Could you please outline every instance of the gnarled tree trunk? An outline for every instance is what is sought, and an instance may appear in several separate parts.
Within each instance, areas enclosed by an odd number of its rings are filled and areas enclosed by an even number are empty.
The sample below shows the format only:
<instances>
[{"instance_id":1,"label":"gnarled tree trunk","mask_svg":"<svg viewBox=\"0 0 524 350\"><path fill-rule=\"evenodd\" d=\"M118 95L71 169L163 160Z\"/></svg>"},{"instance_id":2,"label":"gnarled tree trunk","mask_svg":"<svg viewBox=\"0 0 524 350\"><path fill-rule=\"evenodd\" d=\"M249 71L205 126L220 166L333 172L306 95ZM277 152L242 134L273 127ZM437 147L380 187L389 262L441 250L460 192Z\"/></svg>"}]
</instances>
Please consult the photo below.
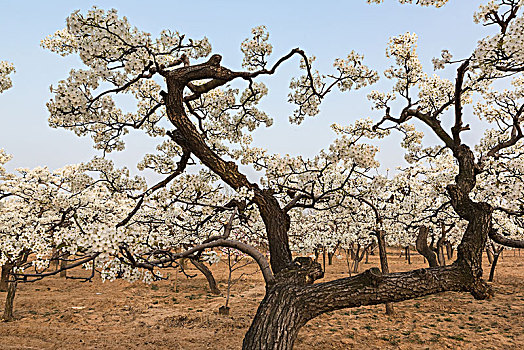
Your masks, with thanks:
<instances>
[{"instance_id":1,"label":"gnarled tree trunk","mask_svg":"<svg viewBox=\"0 0 524 350\"><path fill-rule=\"evenodd\" d=\"M439 120L416 109L405 109L400 118L393 118L389 114L382 119L401 123L414 116L428 125L452 151L459 164L459 171L454 184L446 186L452 206L459 216L469 223L457 252L457 259L452 265L384 275L376 268L356 276L323 283L310 284L323 275L320 265L308 259L297 260L293 265L288 238L290 219L286 210L282 208L271 190L262 190L256 183L251 183L234 162L222 160L206 143L205 137L186 115L185 104L207 92L237 78L251 79L256 74L272 74L282 60L271 69L253 73L234 72L220 65L221 59L220 55L213 55L206 63L165 70L161 73L166 77L168 92L160 92L166 105L167 116L176 129L168 133L172 140L196 157L207 167L220 176L222 180L234 189L247 188L254 191L253 203L257 205L265 226L269 245L271 270L276 276L268 282L265 296L258 309L252 324L245 337L243 345L244 349L291 349L300 329L307 321L324 313L344 308L395 302L445 291L469 291L475 298L484 299L491 295L491 290L482 280L482 254L488 234L492 228L492 208L489 204L473 202L469 195L475 185L477 169L472 151L461 143L459 135L462 127L460 96L463 78L469 62L465 61L459 68L456 86L455 109L456 119L452 138L443 130ZM185 88L190 89L194 95L184 97ZM203 85L194 85L192 81L207 80ZM294 49L285 59L301 51ZM406 254L408 261L410 256L408 247Z\"/></svg>"},{"instance_id":2,"label":"gnarled tree trunk","mask_svg":"<svg viewBox=\"0 0 524 350\"><path fill-rule=\"evenodd\" d=\"M355 276L323 283L308 284L322 273L321 265L316 263L318 274L306 273L299 267L296 271L286 271L276 276L276 282L267 288L266 295L260 304L254 319L243 341L243 350L290 350L302 326L312 319L326 312L347 308L401 301L446 291L468 291L478 298L485 298L490 295L485 285L477 281L458 264L384 275L377 267ZM314 271L314 261L308 271Z\"/></svg>"},{"instance_id":3,"label":"gnarled tree trunk","mask_svg":"<svg viewBox=\"0 0 524 350\"><path fill-rule=\"evenodd\" d=\"M246 335L243 345L243 349L291 349L300 329L307 321L324 313L344 308L395 302L446 291L469 291L476 299L486 299L492 295L491 289L482 279L482 254L488 235L492 228L492 208L489 204L473 202L468 195L475 185L473 154L467 146L462 145L453 151L459 162L459 173L456 178L456 184L448 185L447 189L451 199L451 204L459 216L469 222L457 251L457 260L451 265L430 268L398 273L382 274L379 269L374 268L356 276L312 285L308 284L321 275L321 267L312 262L297 264L296 269L283 270L275 276L275 284L268 285L265 297L259 307L252 324ZM312 270L320 273L306 272Z\"/></svg>"}]
</instances>

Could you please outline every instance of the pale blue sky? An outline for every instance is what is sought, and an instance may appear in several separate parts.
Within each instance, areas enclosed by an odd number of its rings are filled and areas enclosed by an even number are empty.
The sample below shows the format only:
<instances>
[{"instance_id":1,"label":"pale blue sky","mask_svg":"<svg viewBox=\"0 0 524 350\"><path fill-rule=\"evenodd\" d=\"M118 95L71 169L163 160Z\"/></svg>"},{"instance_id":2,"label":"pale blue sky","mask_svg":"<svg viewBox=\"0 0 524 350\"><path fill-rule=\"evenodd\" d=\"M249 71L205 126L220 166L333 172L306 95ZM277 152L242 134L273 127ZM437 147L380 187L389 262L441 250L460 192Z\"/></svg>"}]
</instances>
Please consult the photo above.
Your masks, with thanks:
<instances>
[{"instance_id":1,"label":"pale blue sky","mask_svg":"<svg viewBox=\"0 0 524 350\"><path fill-rule=\"evenodd\" d=\"M42 38L65 26L65 18L75 9L87 10L94 5L104 9L115 8L139 29L156 34L163 29L175 29L192 37L208 36L214 51L223 55L223 64L234 69L240 69L242 58L239 45L249 34L252 27L263 24L267 26L274 49L273 59L297 46L316 56L319 70L329 73L333 60L354 50L365 55L365 63L380 72L390 64L384 56L385 47L389 37L409 31L419 34L419 53L427 71L431 70L431 58L440 54L441 49L447 48L458 57L468 56L486 29L472 22L472 14L481 2L474 0L452 0L443 8L437 9L398 4L397 0L386 0L384 5L368 5L365 0L325 1L267 1L261 2L224 0L206 1L22 1L0 0L0 59L14 63L17 71L13 77L14 87L0 96L0 147L15 156L9 168L47 165L52 168L88 160L95 154L90 138L79 138L70 132L50 128L47 124L48 113L44 103L50 99L49 86L66 77L69 70L79 64L75 57L63 58L39 47ZM381 73L381 82L372 87L356 92L332 94L322 105L320 115L303 123L300 127L288 125L287 118L293 108L287 101L289 79L296 73L297 60L286 64L277 76L265 80L271 91L263 104L266 111L276 119L273 127L256 133L256 144L267 146L273 152L312 156L321 148L328 146L334 135L328 126L334 122L346 124L365 116L379 116L370 112L370 104L364 96L373 89L388 88L388 83ZM118 163L134 169L136 163L145 153L153 151L155 143L139 135L130 135L125 152L114 156ZM389 168L402 163L397 140L381 142L383 150L380 160Z\"/></svg>"}]
</instances>

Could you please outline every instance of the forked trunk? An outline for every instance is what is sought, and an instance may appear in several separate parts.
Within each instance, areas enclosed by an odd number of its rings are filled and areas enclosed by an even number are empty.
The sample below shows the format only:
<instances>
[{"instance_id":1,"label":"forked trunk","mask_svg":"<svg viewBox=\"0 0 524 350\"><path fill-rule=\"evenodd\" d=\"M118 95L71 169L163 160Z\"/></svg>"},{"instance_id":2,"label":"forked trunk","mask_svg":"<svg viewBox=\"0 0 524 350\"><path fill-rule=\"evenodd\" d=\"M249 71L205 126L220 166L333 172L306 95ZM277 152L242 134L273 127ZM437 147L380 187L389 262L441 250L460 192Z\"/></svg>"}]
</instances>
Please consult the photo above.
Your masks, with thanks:
<instances>
[{"instance_id":1,"label":"forked trunk","mask_svg":"<svg viewBox=\"0 0 524 350\"><path fill-rule=\"evenodd\" d=\"M243 345L243 350L291 350L295 340L301 328L311 317L307 309L307 305L301 297L304 288L323 276L322 265L308 258L297 258L294 262L294 266L281 272L275 276L275 282L266 287L266 294L259 307L251 325L244 338Z\"/></svg>"},{"instance_id":2,"label":"forked trunk","mask_svg":"<svg viewBox=\"0 0 524 350\"><path fill-rule=\"evenodd\" d=\"M444 267L422 269L385 275L376 267L355 276L317 284L309 284L321 275L322 271L320 264L316 263L317 276L311 273L304 273L302 269L303 264L295 270L284 271L276 277L276 282L267 287L266 294L260 305L243 342L243 350L291 350L301 327L310 320L324 313L346 308L397 302L446 291L469 291L477 298L486 298L490 296L490 289L481 281L473 279L470 273L459 264L455 264ZM410 288L398 288L406 285ZM314 262L310 260L313 267Z\"/></svg>"},{"instance_id":3,"label":"forked trunk","mask_svg":"<svg viewBox=\"0 0 524 350\"><path fill-rule=\"evenodd\" d=\"M366 251L367 250L359 245L361 244L357 244L357 249L355 255L353 267L353 273L358 273L360 263L363 259Z\"/></svg>"},{"instance_id":4,"label":"forked trunk","mask_svg":"<svg viewBox=\"0 0 524 350\"><path fill-rule=\"evenodd\" d=\"M494 278L495 271L498 260L504 248L503 246L499 248L501 249L495 250L495 252L491 266L490 272L488 280L489 282L493 282Z\"/></svg>"},{"instance_id":5,"label":"forked trunk","mask_svg":"<svg viewBox=\"0 0 524 350\"><path fill-rule=\"evenodd\" d=\"M416 248L419 253L428 261L429 267L434 267L438 266L437 258L434 252L429 246L427 240L429 232L429 228L423 225L419 227L419 232L416 241Z\"/></svg>"}]
</instances>

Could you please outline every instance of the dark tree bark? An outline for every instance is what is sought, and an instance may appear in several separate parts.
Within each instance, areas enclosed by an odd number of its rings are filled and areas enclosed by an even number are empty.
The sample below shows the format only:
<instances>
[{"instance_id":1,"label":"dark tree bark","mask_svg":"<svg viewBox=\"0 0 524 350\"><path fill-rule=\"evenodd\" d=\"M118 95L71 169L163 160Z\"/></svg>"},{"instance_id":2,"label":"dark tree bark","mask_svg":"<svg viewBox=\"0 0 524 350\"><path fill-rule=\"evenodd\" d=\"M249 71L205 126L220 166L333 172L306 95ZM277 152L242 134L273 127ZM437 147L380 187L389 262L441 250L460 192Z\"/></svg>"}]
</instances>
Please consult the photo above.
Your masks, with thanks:
<instances>
[{"instance_id":1,"label":"dark tree bark","mask_svg":"<svg viewBox=\"0 0 524 350\"><path fill-rule=\"evenodd\" d=\"M209 287L211 293L217 295L221 294L221 292L217 285L216 281L212 273L208 267L203 263L195 259L190 259L191 263L205 276L208 283Z\"/></svg>"},{"instance_id":2,"label":"dark tree bark","mask_svg":"<svg viewBox=\"0 0 524 350\"><path fill-rule=\"evenodd\" d=\"M462 110L460 98L462 83L469 61L465 61L458 70L454 102L456 119L452 138L442 127L439 120L417 109L405 108L400 118L393 118L387 113L383 119L402 123L410 117L415 117L427 124L452 152L459 165L459 172L453 184L447 186L451 204L455 211L468 225L457 251L457 260L451 265L398 273L382 274L379 269L374 268L356 276L323 283L310 284L322 276L322 266L307 259L292 261L288 238L290 219L286 208L282 208L271 190L261 190L257 184L249 182L244 174L240 173L236 164L222 159L206 144L204 135L200 134L185 112L184 103L237 78L249 80L261 74L273 74L276 66L296 53L301 54L300 50L294 49L270 70L264 69L257 72L233 72L220 65L221 57L215 54L205 63L160 72L166 78L168 91L162 93L169 119L176 129L167 134L184 149L188 150L233 189L245 187L254 191L253 202L258 208L266 229L270 255L270 265L275 277L267 285L266 294L244 339L243 349L291 349L300 329L307 321L324 313L344 308L395 302L447 291L468 291L477 299L486 299L492 295L490 287L482 280L482 254L488 234L492 229L492 207L486 203L473 202L469 195L475 184L478 169L471 150L461 143L459 135L462 130ZM197 87L190 82L198 80L209 80L204 84ZM188 87L194 95L185 97L183 93ZM406 256L410 259L408 246Z\"/></svg>"},{"instance_id":3,"label":"dark tree bark","mask_svg":"<svg viewBox=\"0 0 524 350\"><path fill-rule=\"evenodd\" d=\"M445 244L447 256L448 260L452 260L453 258L454 252L452 244L448 241L447 240Z\"/></svg>"},{"instance_id":4,"label":"dark tree bark","mask_svg":"<svg viewBox=\"0 0 524 350\"><path fill-rule=\"evenodd\" d=\"M385 275L376 267L355 276L317 284L309 284L314 280L321 277L322 271L320 264L312 262L308 268L304 263L295 270L291 269L276 276L276 282L268 287L267 292L258 309L252 324L244 339L243 350L260 350L291 349L301 327L310 320L326 312L347 308L396 302L446 291L467 291L479 298L486 298L490 294L485 285L476 281L461 267L454 264L450 266L416 270Z\"/></svg>"},{"instance_id":5,"label":"dark tree bark","mask_svg":"<svg viewBox=\"0 0 524 350\"><path fill-rule=\"evenodd\" d=\"M366 251L366 247L362 247L359 243L357 243L357 247L353 264L353 273L358 273L359 267L360 264L364 257Z\"/></svg>"},{"instance_id":6,"label":"dark tree bark","mask_svg":"<svg viewBox=\"0 0 524 350\"><path fill-rule=\"evenodd\" d=\"M494 257L493 252L490 246L486 246L486 250L488 261L488 262L490 265L494 263L493 262Z\"/></svg>"},{"instance_id":7,"label":"dark tree bark","mask_svg":"<svg viewBox=\"0 0 524 350\"><path fill-rule=\"evenodd\" d=\"M493 249L494 253L493 260L491 264L490 272L488 280L489 282L493 282L496 267L499 257L504 249L504 246L502 246L498 249L497 250L494 246Z\"/></svg>"},{"instance_id":8,"label":"dark tree bark","mask_svg":"<svg viewBox=\"0 0 524 350\"><path fill-rule=\"evenodd\" d=\"M496 230L492 229L489 234L489 236L492 240L501 245L514 248L524 248L524 240L517 240L508 238L498 233Z\"/></svg>"},{"instance_id":9,"label":"dark tree bark","mask_svg":"<svg viewBox=\"0 0 524 350\"><path fill-rule=\"evenodd\" d=\"M250 183L245 175L239 172L238 167L234 162L224 160L206 145L204 138L196 129L194 124L190 121L185 112L183 92L187 84L193 80L217 78L224 84L233 79L234 73L220 66L221 56L213 55L207 63L197 66L182 68L168 72L166 79L169 93L162 94L166 104L167 115L170 121L177 128L175 132L169 133L170 137L184 149L188 149L207 167L220 176L222 180L235 189L244 187L254 190L254 202L258 207L265 226L269 244L270 258L270 263L274 273L277 273L291 264L292 258L287 234L290 227L290 219L288 215L280 206L277 200L269 190L261 190L257 184Z\"/></svg>"},{"instance_id":10,"label":"dark tree bark","mask_svg":"<svg viewBox=\"0 0 524 350\"><path fill-rule=\"evenodd\" d=\"M322 248L323 256L323 263L322 265L324 273L326 270L326 248L324 247Z\"/></svg>"},{"instance_id":11,"label":"dark tree bark","mask_svg":"<svg viewBox=\"0 0 524 350\"><path fill-rule=\"evenodd\" d=\"M16 291L17 285L17 281L10 281L8 284L6 300L5 304L4 313L2 317L3 320L7 322L12 321L14 318L14 302Z\"/></svg>"},{"instance_id":12,"label":"dark tree bark","mask_svg":"<svg viewBox=\"0 0 524 350\"><path fill-rule=\"evenodd\" d=\"M437 267L438 265L436 255L433 250L431 250L428 244L427 240L429 232L429 228L425 226L419 226L419 233L416 240L416 250L427 260L430 267Z\"/></svg>"},{"instance_id":13,"label":"dark tree bark","mask_svg":"<svg viewBox=\"0 0 524 350\"><path fill-rule=\"evenodd\" d=\"M385 234L383 230L377 230L376 235L378 244L381 269L382 274L386 275L389 273L389 269L387 257L387 252L385 238ZM390 303L386 303L386 315L394 315L394 306Z\"/></svg>"},{"instance_id":14,"label":"dark tree bark","mask_svg":"<svg viewBox=\"0 0 524 350\"><path fill-rule=\"evenodd\" d=\"M333 257L335 253L334 251L332 252L328 252L328 264L330 267L333 263Z\"/></svg>"},{"instance_id":15,"label":"dark tree bark","mask_svg":"<svg viewBox=\"0 0 524 350\"><path fill-rule=\"evenodd\" d=\"M1 269L0 282L0 292L4 292L7 291L8 287L8 284L9 272L11 269L11 267L7 265L3 265Z\"/></svg>"},{"instance_id":16,"label":"dark tree bark","mask_svg":"<svg viewBox=\"0 0 524 350\"><path fill-rule=\"evenodd\" d=\"M68 254L64 254L64 255L60 261L60 268L61 270L59 276L62 278L66 278L67 276L67 262Z\"/></svg>"}]
</instances>

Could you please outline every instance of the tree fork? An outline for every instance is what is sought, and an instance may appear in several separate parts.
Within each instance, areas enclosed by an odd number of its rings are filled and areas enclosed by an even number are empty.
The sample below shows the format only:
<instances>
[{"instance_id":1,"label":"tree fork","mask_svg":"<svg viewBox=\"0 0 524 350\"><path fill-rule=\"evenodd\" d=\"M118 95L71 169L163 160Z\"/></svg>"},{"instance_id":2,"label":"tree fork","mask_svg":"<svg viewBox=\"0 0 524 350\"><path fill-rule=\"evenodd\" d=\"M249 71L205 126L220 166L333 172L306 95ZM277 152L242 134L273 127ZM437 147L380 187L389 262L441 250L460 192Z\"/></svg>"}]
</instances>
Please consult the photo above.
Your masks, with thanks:
<instances>
[{"instance_id":1,"label":"tree fork","mask_svg":"<svg viewBox=\"0 0 524 350\"><path fill-rule=\"evenodd\" d=\"M222 180L235 189L245 187L255 191L253 201L258 207L266 228L268 238L270 254L270 261L273 272L276 273L288 267L292 262L291 252L289 248L288 233L290 225L290 219L286 212L282 209L270 190L262 190L255 184L250 183L245 175L239 172L237 165L233 162L223 160L207 146L203 137L196 129L185 113L183 91L190 78L177 75L167 77L168 92L162 94L166 104L167 115L172 124L176 127L176 131L170 134L171 138L180 145L191 151L204 165L220 176ZM193 80L212 78L206 75L192 77Z\"/></svg>"},{"instance_id":2,"label":"tree fork","mask_svg":"<svg viewBox=\"0 0 524 350\"><path fill-rule=\"evenodd\" d=\"M322 277L321 265L307 258L302 258L303 263L291 269L284 270L276 276L274 283L267 286L266 294L260 305L243 342L243 350L290 350L301 327L313 318L330 311L367 305L375 305L406 300L447 291L468 291L477 299L486 299L492 295L490 287L480 279L474 278L469 270L464 268L464 264L455 263L449 266L414 270L407 272L384 274L377 268L372 268L356 276L315 284L310 284L316 279Z\"/></svg>"},{"instance_id":3,"label":"tree fork","mask_svg":"<svg viewBox=\"0 0 524 350\"><path fill-rule=\"evenodd\" d=\"M417 236L416 243L416 250L428 261L429 267L434 267L438 266L437 258L436 257L435 252L431 250L428 244L427 240L429 232L429 228L423 225L419 226L419 232Z\"/></svg>"}]
</instances>

